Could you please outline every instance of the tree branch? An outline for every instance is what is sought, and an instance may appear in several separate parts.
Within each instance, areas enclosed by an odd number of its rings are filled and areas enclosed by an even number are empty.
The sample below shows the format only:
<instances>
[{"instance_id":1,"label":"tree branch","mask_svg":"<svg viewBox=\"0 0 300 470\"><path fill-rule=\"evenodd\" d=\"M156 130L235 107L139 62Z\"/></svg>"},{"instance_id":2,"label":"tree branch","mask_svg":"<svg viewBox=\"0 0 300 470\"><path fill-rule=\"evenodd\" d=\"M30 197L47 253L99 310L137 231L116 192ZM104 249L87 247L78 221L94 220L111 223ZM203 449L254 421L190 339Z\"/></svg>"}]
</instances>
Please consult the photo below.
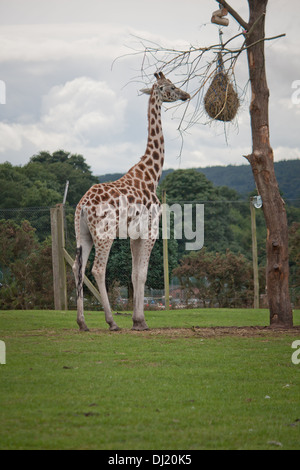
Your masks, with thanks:
<instances>
[{"instance_id":1,"label":"tree branch","mask_svg":"<svg viewBox=\"0 0 300 470\"><path fill-rule=\"evenodd\" d=\"M220 4L225 8L226 8L232 17L247 31L249 30L250 25L245 21L244 21L238 13L224 0L215 0L218 1L216 2Z\"/></svg>"}]
</instances>

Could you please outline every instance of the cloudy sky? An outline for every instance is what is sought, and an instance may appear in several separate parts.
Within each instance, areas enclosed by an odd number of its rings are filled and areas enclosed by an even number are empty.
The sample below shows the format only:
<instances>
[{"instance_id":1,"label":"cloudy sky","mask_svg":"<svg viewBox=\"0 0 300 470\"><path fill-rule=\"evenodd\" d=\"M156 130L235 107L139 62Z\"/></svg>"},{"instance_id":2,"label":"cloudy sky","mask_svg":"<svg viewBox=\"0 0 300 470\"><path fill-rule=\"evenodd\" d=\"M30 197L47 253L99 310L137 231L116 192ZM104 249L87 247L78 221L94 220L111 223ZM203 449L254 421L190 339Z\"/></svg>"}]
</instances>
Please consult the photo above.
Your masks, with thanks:
<instances>
[{"instance_id":1,"label":"cloudy sky","mask_svg":"<svg viewBox=\"0 0 300 470\"><path fill-rule=\"evenodd\" d=\"M134 53L142 49L141 38L172 48L188 48L190 44L198 47L218 43L218 27L210 23L211 14L218 6L214 0L151 0L43 0L0 0L0 163L8 161L15 165L25 165L31 156L42 150L54 151L60 149L84 155L94 174L126 171L144 154L147 132L147 96L139 94L139 90L149 84L149 79L140 73L143 55ZM270 92L270 120L271 140L276 160L300 158L299 120L300 116L300 95L292 85L300 87L299 28L298 2L294 0L284 3L279 0L269 0L266 27L267 37L285 33L287 37L266 42L266 54L268 81ZM184 136L184 145L181 153L181 137L177 129L185 107L164 109L163 122L166 144L165 168L184 168L247 163L242 156L251 153L251 141L248 106L250 97L248 91L234 123L226 127L226 137L223 124L208 124L205 115ZM246 58L242 57L236 68L236 80L240 92L244 91L248 78ZM246 0L231 0L230 4L248 21L248 9ZM224 41L240 31L237 23L230 17L230 26L224 29ZM188 112L192 112L197 100L189 105ZM176 76L168 76L175 81Z\"/></svg>"}]
</instances>

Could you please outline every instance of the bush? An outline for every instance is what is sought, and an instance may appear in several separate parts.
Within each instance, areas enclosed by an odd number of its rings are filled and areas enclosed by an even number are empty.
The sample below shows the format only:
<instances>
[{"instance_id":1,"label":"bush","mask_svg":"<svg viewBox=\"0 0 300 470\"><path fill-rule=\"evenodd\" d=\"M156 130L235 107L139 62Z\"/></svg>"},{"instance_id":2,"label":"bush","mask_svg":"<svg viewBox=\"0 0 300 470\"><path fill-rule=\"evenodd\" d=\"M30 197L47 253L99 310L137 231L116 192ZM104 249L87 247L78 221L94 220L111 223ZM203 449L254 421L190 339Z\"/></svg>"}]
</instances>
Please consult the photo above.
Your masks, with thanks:
<instances>
[{"instance_id":1,"label":"bush","mask_svg":"<svg viewBox=\"0 0 300 470\"><path fill-rule=\"evenodd\" d=\"M229 250L224 254L207 252L204 247L201 251L193 253L184 257L181 261L180 266L173 271L173 274L178 277L182 287L187 290L187 298L183 300L188 304L191 298L197 299L199 304L204 306L231 307L251 306L253 302L254 289L253 285L252 264L241 254L236 255Z\"/></svg>"},{"instance_id":2,"label":"bush","mask_svg":"<svg viewBox=\"0 0 300 470\"><path fill-rule=\"evenodd\" d=\"M28 221L24 220L19 225L11 220L0 220L0 268L3 274L2 287L0 291L0 308L5 309L23 309L46 308L53 308L53 286L52 267L51 238L49 237L41 243L39 243L35 234L35 230Z\"/></svg>"}]
</instances>

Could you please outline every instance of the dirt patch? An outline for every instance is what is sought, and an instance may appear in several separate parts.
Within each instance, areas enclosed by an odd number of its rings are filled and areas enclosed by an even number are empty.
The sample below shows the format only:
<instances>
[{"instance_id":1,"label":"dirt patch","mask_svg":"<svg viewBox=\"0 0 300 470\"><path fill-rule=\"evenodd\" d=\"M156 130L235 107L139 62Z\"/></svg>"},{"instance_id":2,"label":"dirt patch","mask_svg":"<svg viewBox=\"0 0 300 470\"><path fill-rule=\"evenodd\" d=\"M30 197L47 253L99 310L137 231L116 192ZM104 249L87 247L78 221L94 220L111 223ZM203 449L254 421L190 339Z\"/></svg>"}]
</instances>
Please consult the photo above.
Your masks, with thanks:
<instances>
[{"instance_id":1,"label":"dirt patch","mask_svg":"<svg viewBox=\"0 0 300 470\"><path fill-rule=\"evenodd\" d=\"M123 328L118 331L113 332L106 328L91 328L90 333L99 335L108 334L112 335L125 334L129 334L136 336L148 338L155 337L163 337L172 339L183 338L200 338L237 337L264 337L269 338L287 336L300 339L300 324L289 329L281 328L276 328L268 326L246 326L240 327L234 326L224 327L220 326L216 327L203 327L197 326L181 328L172 327L154 328L144 331L136 331L129 328ZM23 337L47 337L52 339L52 341L60 342L60 336L72 335L76 334L81 335L89 335L89 332L82 332L77 329L65 328L59 331L52 329L43 329L27 332L23 332L18 336ZM15 333L14 335L7 335L5 339L16 337ZM66 352L73 352L71 351L63 351Z\"/></svg>"},{"instance_id":2,"label":"dirt patch","mask_svg":"<svg viewBox=\"0 0 300 470\"><path fill-rule=\"evenodd\" d=\"M149 337L158 336L164 336L174 338L193 337L206 338L230 336L237 337L275 337L287 335L288 336L300 336L300 326L295 326L289 329L264 326L251 326L237 327L233 326L227 327L203 327L195 326L191 328L155 328L144 331L136 331L128 329L122 329L115 333L110 334L116 334L130 333L134 335Z\"/></svg>"}]
</instances>

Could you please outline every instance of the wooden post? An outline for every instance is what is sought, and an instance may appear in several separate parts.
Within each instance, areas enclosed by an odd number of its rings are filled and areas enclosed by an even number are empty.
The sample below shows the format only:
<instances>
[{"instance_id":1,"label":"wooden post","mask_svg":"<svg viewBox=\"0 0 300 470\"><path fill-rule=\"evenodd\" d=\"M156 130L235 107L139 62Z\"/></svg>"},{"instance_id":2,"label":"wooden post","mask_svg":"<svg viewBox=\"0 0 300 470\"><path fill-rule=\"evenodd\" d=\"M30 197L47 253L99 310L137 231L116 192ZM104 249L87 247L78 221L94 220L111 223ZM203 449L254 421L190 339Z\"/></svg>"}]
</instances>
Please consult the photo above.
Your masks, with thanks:
<instances>
[{"instance_id":1,"label":"wooden post","mask_svg":"<svg viewBox=\"0 0 300 470\"><path fill-rule=\"evenodd\" d=\"M83 281L90 291L101 304L101 297L99 292L96 288L90 281L85 275ZM74 263L74 260L69 254L64 247L63 252L65 260L69 263L69 265L72 267Z\"/></svg>"},{"instance_id":2,"label":"wooden post","mask_svg":"<svg viewBox=\"0 0 300 470\"><path fill-rule=\"evenodd\" d=\"M165 309L169 311L169 305L170 301L169 296L169 275L168 252L168 248L167 229L166 206L166 190L163 190L162 193L163 210L162 213L162 223L163 245L163 253L164 275L165 298Z\"/></svg>"},{"instance_id":3,"label":"wooden post","mask_svg":"<svg viewBox=\"0 0 300 470\"><path fill-rule=\"evenodd\" d=\"M67 310L67 292L66 269L66 262L72 267L74 263L74 259L69 254L65 248L64 223L64 204L57 204L55 208L51 208L50 212L51 216L52 253L53 275L54 297L54 302L55 310ZM101 297L99 292L86 276L84 276L84 283L99 302L101 303Z\"/></svg>"},{"instance_id":4,"label":"wooden post","mask_svg":"<svg viewBox=\"0 0 300 470\"><path fill-rule=\"evenodd\" d=\"M254 308L257 309L259 308L259 285L258 266L257 247L256 224L255 208L253 204L253 200L251 197L250 202L251 223L252 243L252 249L253 267L254 289Z\"/></svg>"},{"instance_id":5,"label":"wooden post","mask_svg":"<svg viewBox=\"0 0 300 470\"><path fill-rule=\"evenodd\" d=\"M66 270L64 255L64 247L65 243L64 232L64 211L63 204L57 204L56 207L50 209L51 221L52 249L53 278L54 294L54 306L55 310L67 310L67 293Z\"/></svg>"}]
</instances>

